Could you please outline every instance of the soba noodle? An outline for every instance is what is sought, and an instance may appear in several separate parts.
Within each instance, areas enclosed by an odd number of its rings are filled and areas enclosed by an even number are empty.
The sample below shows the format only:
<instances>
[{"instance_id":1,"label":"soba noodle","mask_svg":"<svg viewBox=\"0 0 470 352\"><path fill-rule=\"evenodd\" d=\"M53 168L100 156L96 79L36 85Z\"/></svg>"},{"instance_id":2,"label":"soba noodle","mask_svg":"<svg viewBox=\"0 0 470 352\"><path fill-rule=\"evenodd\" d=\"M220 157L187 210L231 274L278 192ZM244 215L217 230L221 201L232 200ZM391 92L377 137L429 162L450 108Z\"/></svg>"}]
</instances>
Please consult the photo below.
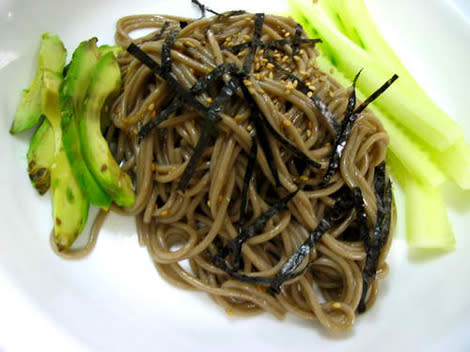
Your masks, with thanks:
<instances>
[{"instance_id":1,"label":"soba noodle","mask_svg":"<svg viewBox=\"0 0 470 352\"><path fill-rule=\"evenodd\" d=\"M211 138L185 191L178 190L178 184L201 135L204 117L190 107L180 109L154 129L139 143L138 131L168 106L174 95L168 84L127 52L119 58L123 80L123 89L112 105L112 125L106 132L120 165L135 179L137 199L132 209L111 208L119 213L136 216L139 242L146 247L160 275L171 284L184 289L204 291L230 314L251 315L267 311L280 319L288 312L304 319L316 320L329 330L338 331L350 328L353 324L363 290L363 272L367 255L363 241L349 235L357 231L356 212L353 208L321 238L308 256L309 265L301 275L283 285L280 294L274 294L265 287L238 280L212 262L220 247L238 236L237 223L240 219L241 197L250 149L254 140L250 106L240 98L231 99L220 111L221 120L217 123L218 133ZM243 244L241 273L248 277L273 277L316 227L329 208L333 207L339 189L360 187L369 224L372 229L377 221L378 206L374 186L375 167L384 161L388 137L377 118L365 109L354 124L341 158L339 168L326 187L320 187L333 150L336 134L309 97L298 90L296 84L275 68L266 55L303 80L326 105L340 125L343 120L352 88L345 88L317 68L314 44L300 44L298 49L287 45L257 50L247 84L260 110L270 124L301 151L321 165L320 170L308 167L300 171L293 154L272 136L268 137L280 183L277 187L264 150L258 147L255 172L248 188L247 212L250 216L248 223L265 212L273 202L304 185L284 209L268 220L262 232L250 238ZM242 67L250 52L249 46L237 52L229 48L253 40L254 14L234 13L195 20L168 16L140 15L122 18L117 22L116 43L125 48L133 41L159 64L167 33L178 31L171 52L171 70L181 86L188 90L203 76L224 63ZM292 39L296 36L297 24L290 18L265 15L260 41ZM382 279L388 270L385 260L393 236L389 236L378 262L376 279ZM215 100L220 91L215 84L198 95L198 100L207 106ZM365 301L367 308L375 301L379 287L375 279L368 291ZM150 34L133 40L130 35L134 30L153 28ZM75 254L82 257L93 245ZM97 225L89 242L96 241ZM226 83L231 78L228 72L223 78ZM103 211L97 221L102 222L105 215Z\"/></svg>"}]
</instances>

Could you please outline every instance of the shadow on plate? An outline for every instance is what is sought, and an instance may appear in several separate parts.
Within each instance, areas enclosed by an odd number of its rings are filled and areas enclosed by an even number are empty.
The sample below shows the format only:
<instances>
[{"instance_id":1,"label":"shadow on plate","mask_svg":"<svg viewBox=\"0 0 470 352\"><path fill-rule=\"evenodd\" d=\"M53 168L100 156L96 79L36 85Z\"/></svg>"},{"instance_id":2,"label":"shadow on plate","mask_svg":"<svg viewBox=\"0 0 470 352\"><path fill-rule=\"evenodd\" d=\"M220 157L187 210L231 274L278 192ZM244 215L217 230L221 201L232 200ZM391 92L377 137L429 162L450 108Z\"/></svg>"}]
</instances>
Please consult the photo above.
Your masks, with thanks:
<instances>
[{"instance_id":1,"label":"shadow on plate","mask_svg":"<svg viewBox=\"0 0 470 352\"><path fill-rule=\"evenodd\" d=\"M455 183L451 182L446 182L442 187L442 191L445 201L449 206L460 214L467 213L470 209L470 190L465 191L458 187Z\"/></svg>"},{"instance_id":2,"label":"shadow on plate","mask_svg":"<svg viewBox=\"0 0 470 352\"><path fill-rule=\"evenodd\" d=\"M408 258L411 262L419 264L422 263L426 263L432 260L434 260L445 256L448 254L453 252L451 251L447 251L440 249L414 249L410 248L408 252Z\"/></svg>"}]
</instances>

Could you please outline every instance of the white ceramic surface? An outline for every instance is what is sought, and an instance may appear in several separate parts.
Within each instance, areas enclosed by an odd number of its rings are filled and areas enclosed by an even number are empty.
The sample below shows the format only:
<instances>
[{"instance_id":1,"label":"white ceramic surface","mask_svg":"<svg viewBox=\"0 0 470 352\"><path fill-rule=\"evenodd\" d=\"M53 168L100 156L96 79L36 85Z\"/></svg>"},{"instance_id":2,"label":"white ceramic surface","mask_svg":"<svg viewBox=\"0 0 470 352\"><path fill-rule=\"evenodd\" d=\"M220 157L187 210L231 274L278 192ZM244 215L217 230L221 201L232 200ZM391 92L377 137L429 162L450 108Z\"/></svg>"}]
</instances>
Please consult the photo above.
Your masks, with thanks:
<instances>
[{"instance_id":1,"label":"white ceramic surface","mask_svg":"<svg viewBox=\"0 0 470 352\"><path fill-rule=\"evenodd\" d=\"M370 312L359 317L353 331L343 336L330 336L316 325L289 317L282 323L266 314L255 318L241 319L229 317L203 294L181 291L167 284L156 273L144 249L138 247L133 219L110 216L95 251L88 259L78 262L67 262L56 257L49 248L48 236L51 226L49 198L37 196L27 178L25 155L30 135L10 136L8 131L21 91L33 77L40 33L47 31L59 33L70 52L83 38L98 36L101 43L112 43L114 22L122 15L140 13L167 13L185 15L197 15L189 0L80 0L0 0L0 200L0 283L4 283L0 291L0 351L52 350L125 351L168 350L187 351L240 351L255 350L278 351L308 349L323 351L440 351L446 348L452 351L470 351L470 279L470 239L467 233L469 225L470 192L462 192L451 186L445 186L452 221L458 242L457 251L440 257L419 256L409 253L404 240L401 200L398 196L400 224L389 260L391 273L381 288L379 300ZM369 7L384 34L431 96L470 133L469 98L468 80L470 76L470 26L465 17L466 0L367 0ZM218 9L242 8L254 11L279 12L286 6L283 0L212 1L206 3Z\"/></svg>"}]
</instances>

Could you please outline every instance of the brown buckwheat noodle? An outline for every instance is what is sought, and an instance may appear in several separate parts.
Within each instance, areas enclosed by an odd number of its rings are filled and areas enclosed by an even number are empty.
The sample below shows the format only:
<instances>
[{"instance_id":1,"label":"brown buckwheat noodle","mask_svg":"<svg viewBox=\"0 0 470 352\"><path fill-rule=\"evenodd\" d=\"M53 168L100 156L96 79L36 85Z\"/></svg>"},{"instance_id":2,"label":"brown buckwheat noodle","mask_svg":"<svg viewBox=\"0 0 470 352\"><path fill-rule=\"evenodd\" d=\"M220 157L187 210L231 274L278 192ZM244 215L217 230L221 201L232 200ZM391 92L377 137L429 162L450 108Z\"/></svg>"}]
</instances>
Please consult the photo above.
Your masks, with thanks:
<instances>
[{"instance_id":1,"label":"brown buckwheat noodle","mask_svg":"<svg viewBox=\"0 0 470 352\"><path fill-rule=\"evenodd\" d=\"M237 280L213 264L211 259L217 252L217 242L226 243L237 236L237 222L240 217L240 197L253 134L249 106L240 99L235 99L222 108L217 135L212 137L186 190L182 192L176 188L200 137L203 118L195 110L186 107L163 122L139 143L137 136L139 130L167 106L173 94L167 83L127 52L119 58L123 80L123 89L112 106L112 125L107 131L107 136L114 149L116 158L135 181L137 200L131 209L111 208L119 213L136 216L139 242L146 247L160 275L171 284L184 289L204 291L230 314L251 315L267 311L281 319L288 312L304 319L315 320L329 330L342 331L353 325L363 289L362 273L367 253L362 241L345 241L342 236L346 231L356 231L354 210L325 234L309 255L310 265L304 274L283 285L280 294L276 295L262 287ZM273 277L318 224L327 209L335 203L334 194L343 187L359 187L362 192L369 225L374 226L377 216L377 204L374 186L374 168L385 159L388 137L378 119L366 109L355 123L341 159L340 167L326 188L312 187L300 190L286 208L269 220L261 233L249 239L242 247L243 264L240 272L253 277ZM229 16L215 16L197 20L167 16L143 15L125 17L119 20L115 37L117 44L125 48L133 41L159 64L165 36L171 30L179 31L171 52L173 74L184 88L189 90L201 77L223 63L232 63L241 68L250 49L231 51L224 48L253 40L254 15L242 13ZM248 84L261 112L290 142L312 159L320 162L321 170L306 168L306 185L319 186L327 166L336 136L308 96L302 93L265 59L268 49L257 51ZM266 157L260 147L257 153L257 168L249 185L247 210L252 220L264 212L273 201L273 189L281 189L278 198L298 188L300 176L293 160L294 156L269 134L269 141L281 185L276 188ZM269 49L273 58L297 76L303 78L326 104L338 122L343 120L351 88L344 88L316 67L315 60L317 53L313 45L305 44L294 56L291 44ZM262 29L261 42L295 37L297 24L290 18L266 15ZM390 235L379 259L377 279L383 278L388 270L385 260L392 239ZM197 96L207 106L220 92L212 87ZM82 256L93 247L100 224L96 225L86 250L68 253L67 257ZM375 279L366 298L367 308L375 301L378 285ZM136 30L153 28L153 33L131 40L130 33ZM106 214L101 212L97 222L102 223Z\"/></svg>"}]
</instances>

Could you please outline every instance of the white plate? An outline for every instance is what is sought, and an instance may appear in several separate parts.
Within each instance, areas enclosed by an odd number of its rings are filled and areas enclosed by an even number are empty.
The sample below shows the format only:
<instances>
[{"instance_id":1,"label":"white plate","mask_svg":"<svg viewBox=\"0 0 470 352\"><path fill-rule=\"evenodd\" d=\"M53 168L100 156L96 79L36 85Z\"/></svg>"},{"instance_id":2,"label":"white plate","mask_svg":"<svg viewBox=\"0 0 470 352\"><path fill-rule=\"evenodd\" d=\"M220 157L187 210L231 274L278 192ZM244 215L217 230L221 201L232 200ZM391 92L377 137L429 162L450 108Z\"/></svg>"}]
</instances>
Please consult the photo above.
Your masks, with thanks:
<instances>
[{"instance_id":1,"label":"white plate","mask_svg":"<svg viewBox=\"0 0 470 352\"><path fill-rule=\"evenodd\" d=\"M331 336L315 325L288 317L283 323L266 314L255 318L239 319L229 317L203 294L181 291L167 284L156 273L144 249L138 247L133 220L111 215L94 252L88 259L78 262L67 262L56 257L49 248L48 236L51 225L49 199L37 196L27 177L25 155L30 135L10 136L8 131L21 91L33 76L40 33L47 31L59 33L70 51L83 39L93 36L99 37L101 43L112 43L114 23L120 16L133 13L167 13L193 16L197 14L188 0L165 1L161 0L42 0L1 0L0 5L0 174L1 219L0 252L0 276L20 293L25 305L87 349L98 351L164 350L169 347L178 350L233 351L261 349L272 351L306 348L324 351L368 351L372 349L382 351L439 351L448 348L453 351L470 351L470 338L467 332L470 327L470 279L470 239L467 233L469 226L470 193L446 187L451 219L458 241L457 251L432 259L409 255L404 239L402 211L399 211L400 224L389 260L392 272L383 285L377 304L367 314L359 317L351 333L338 337ZM436 101L470 133L468 80L470 76L470 25L451 1L439 0L368 0L368 4L381 29L414 74ZM246 0L219 2L206 1L216 9L242 8L254 11L279 12L287 6L282 0L250 1ZM17 311L8 310L0 315L0 326L8 328ZM49 328L50 337L34 347L39 350L54 349L55 341ZM24 339L33 336L25 320ZM4 332L0 330L0 352Z\"/></svg>"}]
</instances>

